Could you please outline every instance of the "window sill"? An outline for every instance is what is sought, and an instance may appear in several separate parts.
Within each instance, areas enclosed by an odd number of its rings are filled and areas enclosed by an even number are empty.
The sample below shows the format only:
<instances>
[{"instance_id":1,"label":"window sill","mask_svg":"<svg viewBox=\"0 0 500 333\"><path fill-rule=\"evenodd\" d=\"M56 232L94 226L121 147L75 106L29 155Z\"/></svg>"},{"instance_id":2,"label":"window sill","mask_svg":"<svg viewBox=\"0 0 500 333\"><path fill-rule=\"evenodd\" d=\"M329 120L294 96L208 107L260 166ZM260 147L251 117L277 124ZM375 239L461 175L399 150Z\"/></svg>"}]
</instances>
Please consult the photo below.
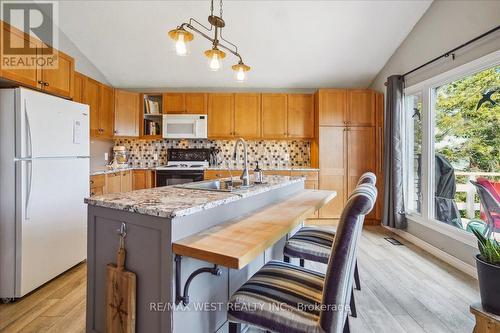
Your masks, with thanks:
<instances>
[{"instance_id":1,"label":"window sill","mask_svg":"<svg viewBox=\"0 0 500 333\"><path fill-rule=\"evenodd\" d=\"M408 221L416 223L440 233L458 241L466 245L473 247L477 249L477 240L473 234L469 233L464 230L451 226L439 221L432 219L426 219L416 214L408 213L406 217Z\"/></svg>"}]
</instances>

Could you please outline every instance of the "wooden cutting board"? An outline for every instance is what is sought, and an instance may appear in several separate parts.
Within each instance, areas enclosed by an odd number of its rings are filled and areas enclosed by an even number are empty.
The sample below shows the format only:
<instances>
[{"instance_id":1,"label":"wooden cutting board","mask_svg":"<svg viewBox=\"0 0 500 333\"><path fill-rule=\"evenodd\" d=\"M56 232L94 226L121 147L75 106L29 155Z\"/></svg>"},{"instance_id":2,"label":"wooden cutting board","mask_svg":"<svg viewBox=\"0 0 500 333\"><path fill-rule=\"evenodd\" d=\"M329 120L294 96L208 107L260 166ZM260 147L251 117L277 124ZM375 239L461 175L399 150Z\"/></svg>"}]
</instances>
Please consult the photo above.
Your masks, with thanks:
<instances>
[{"instance_id":1,"label":"wooden cutting board","mask_svg":"<svg viewBox=\"0 0 500 333\"><path fill-rule=\"evenodd\" d=\"M124 264L125 262L125 249L121 245L117 254L117 264L108 264L106 274L106 333L135 333L136 306L136 277L135 273L125 270Z\"/></svg>"}]
</instances>

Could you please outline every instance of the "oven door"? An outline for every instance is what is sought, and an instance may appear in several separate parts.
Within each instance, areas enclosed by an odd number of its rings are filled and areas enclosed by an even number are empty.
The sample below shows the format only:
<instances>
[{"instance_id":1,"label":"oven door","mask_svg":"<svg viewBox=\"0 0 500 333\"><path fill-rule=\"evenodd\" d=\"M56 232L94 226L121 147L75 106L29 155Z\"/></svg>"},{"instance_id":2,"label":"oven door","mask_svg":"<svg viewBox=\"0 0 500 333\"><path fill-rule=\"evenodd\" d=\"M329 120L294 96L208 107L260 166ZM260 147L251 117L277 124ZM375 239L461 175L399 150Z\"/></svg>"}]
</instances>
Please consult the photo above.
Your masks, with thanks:
<instances>
[{"instance_id":1,"label":"oven door","mask_svg":"<svg viewBox=\"0 0 500 333\"><path fill-rule=\"evenodd\" d=\"M156 175L156 183L158 187L165 186L176 185L191 182L202 181L204 177L204 174L203 170L157 170Z\"/></svg>"}]
</instances>

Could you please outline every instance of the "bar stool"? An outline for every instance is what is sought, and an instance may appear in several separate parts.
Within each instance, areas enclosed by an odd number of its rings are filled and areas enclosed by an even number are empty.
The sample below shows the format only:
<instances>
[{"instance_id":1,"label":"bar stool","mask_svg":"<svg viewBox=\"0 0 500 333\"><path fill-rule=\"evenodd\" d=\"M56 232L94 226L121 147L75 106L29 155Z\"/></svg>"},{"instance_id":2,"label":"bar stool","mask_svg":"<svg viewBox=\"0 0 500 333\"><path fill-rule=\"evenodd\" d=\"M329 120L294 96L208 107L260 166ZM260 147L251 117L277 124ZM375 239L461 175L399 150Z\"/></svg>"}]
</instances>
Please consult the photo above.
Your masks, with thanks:
<instances>
[{"instance_id":1,"label":"bar stool","mask_svg":"<svg viewBox=\"0 0 500 333\"><path fill-rule=\"evenodd\" d=\"M336 230L329 228L309 226L302 228L290 238L287 241L284 248L284 262L290 262L290 258L299 258L301 267L304 267L304 261L307 260L327 264L331 253L331 249L334 241ZM365 172L359 179L357 185L368 184L375 186L376 182L376 175L371 172ZM358 267L356 260L354 274L354 278L356 289L361 290ZM351 298L351 309L353 317L357 317L354 295L354 293Z\"/></svg>"},{"instance_id":2,"label":"bar stool","mask_svg":"<svg viewBox=\"0 0 500 333\"><path fill-rule=\"evenodd\" d=\"M332 253L328 265L326 275L288 263L277 261L270 261L263 267L232 295L228 304L229 333L239 332L241 324L249 324L268 331L292 333L321 332L335 333L344 332L349 332L348 305L351 297L353 276L358 242L360 238L365 215L371 211L376 200L377 190L373 185L365 184L358 186L351 194L343 210L338 226L332 249Z\"/></svg>"}]
</instances>

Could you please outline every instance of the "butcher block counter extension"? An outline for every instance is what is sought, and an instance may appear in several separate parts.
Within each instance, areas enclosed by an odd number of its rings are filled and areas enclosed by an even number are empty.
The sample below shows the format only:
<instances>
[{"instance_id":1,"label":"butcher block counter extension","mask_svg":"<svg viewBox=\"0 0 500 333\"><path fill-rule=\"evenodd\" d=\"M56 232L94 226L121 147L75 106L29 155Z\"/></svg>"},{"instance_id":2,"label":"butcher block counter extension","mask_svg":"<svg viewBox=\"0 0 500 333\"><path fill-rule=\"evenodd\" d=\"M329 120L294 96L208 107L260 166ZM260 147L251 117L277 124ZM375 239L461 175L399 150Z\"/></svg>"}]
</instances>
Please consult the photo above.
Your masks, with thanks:
<instances>
[{"instance_id":1,"label":"butcher block counter extension","mask_svg":"<svg viewBox=\"0 0 500 333\"><path fill-rule=\"evenodd\" d=\"M184 188L172 186L98 196L86 199L88 206L88 257L87 332L105 332L106 322L106 265L115 262L120 237L118 231L125 231L126 269L136 274L137 279L135 324L137 332L229 332L225 305L232 293L246 281L269 260L283 258L283 246L286 238L300 227L302 221L336 196L334 191L305 190L303 177L268 176L265 184L256 184L250 188L234 190L230 192ZM201 275L195 271L203 268Z\"/></svg>"}]
</instances>

